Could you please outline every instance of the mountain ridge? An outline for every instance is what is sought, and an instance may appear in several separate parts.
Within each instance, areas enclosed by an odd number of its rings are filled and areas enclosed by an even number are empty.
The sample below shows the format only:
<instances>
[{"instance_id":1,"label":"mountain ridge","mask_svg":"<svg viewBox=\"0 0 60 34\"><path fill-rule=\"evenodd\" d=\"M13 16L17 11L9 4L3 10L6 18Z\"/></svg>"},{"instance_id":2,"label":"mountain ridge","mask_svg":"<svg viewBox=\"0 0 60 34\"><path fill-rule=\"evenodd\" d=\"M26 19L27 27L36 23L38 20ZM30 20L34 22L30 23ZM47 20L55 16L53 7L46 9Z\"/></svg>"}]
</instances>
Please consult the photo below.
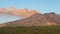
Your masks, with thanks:
<instances>
[{"instance_id":1,"label":"mountain ridge","mask_svg":"<svg viewBox=\"0 0 60 34\"><path fill-rule=\"evenodd\" d=\"M46 26L44 25L50 26L60 24L60 20L59 22L60 18L60 15L57 14L53 12L47 13L42 14L37 12L36 10L30 10L26 8L24 9L17 9L13 7L12 7L8 10L5 8L0 9L0 13L5 14L3 13L10 15L14 15L18 16L22 18L20 21L20 19L15 21L7 22L0 25L1 26L13 26L11 25L16 26L18 25L19 26Z\"/></svg>"},{"instance_id":2,"label":"mountain ridge","mask_svg":"<svg viewBox=\"0 0 60 34\"><path fill-rule=\"evenodd\" d=\"M22 19L20 20L9 22L8 22L1 25L8 26L47 26L45 25L50 26L60 24L60 20L59 22L60 18L60 15L59 15L55 13L49 13L43 14L37 13L27 18Z\"/></svg>"}]
</instances>

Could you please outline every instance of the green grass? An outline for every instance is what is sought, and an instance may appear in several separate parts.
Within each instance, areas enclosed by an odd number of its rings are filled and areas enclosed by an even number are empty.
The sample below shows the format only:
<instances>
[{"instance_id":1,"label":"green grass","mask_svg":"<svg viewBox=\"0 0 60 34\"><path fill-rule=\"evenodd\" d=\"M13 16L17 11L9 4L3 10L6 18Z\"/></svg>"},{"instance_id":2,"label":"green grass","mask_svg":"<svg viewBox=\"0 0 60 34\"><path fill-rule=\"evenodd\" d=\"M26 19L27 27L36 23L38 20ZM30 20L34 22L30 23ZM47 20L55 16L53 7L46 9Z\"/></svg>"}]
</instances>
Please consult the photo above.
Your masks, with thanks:
<instances>
[{"instance_id":1,"label":"green grass","mask_svg":"<svg viewBox=\"0 0 60 34\"><path fill-rule=\"evenodd\" d=\"M18 26L14 27L1 27L0 30L0 34L60 34L60 26L40 26L42 27L38 26L28 26L30 27L26 26Z\"/></svg>"}]
</instances>

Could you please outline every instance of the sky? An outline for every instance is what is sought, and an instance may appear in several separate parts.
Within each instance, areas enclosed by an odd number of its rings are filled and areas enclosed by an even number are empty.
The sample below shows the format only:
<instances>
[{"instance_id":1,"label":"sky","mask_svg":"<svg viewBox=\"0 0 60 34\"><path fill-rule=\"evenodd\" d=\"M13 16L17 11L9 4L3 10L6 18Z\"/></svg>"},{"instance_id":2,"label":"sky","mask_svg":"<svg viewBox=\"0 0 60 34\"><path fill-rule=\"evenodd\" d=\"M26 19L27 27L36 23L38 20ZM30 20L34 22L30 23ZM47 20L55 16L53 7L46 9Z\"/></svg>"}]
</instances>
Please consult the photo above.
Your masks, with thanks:
<instances>
[{"instance_id":1,"label":"sky","mask_svg":"<svg viewBox=\"0 0 60 34\"><path fill-rule=\"evenodd\" d=\"M53 12L60 14L60 0L0 0L0 8L4 7L8 8L12 6L16 7L18 9L27 8L31 10L31 9L36 10L40 13Z\"/></svg>"},{"instance_id":2,"label":"sky","mask_svg":"<svg viewBox=\"0 0 60 34\"><path fill-rule=\"evenodd\" d=\"M60 14L60 0L0 0L0 8L8 8L12 6L17 8L18 9L28 8L30 10L36 10L40 13L43 13L54 12L58 14ZM4 16L5 15L1 16L0 14L0 23L3 23L8 21L12 21L18 19L20 18L18 17L14 16L16 17L12 17Z\"/></svg>"},{"instance_id":3,"label":"sky","mask_svg":"<svg viewBox=\"0 0 60 34\"><path fill-rule=\"evenodd\" d=\"M11 15L4 14L0 14L0 24L7 22L14 21L20 19L22 18Z\"/></svg>"}]
</instances>

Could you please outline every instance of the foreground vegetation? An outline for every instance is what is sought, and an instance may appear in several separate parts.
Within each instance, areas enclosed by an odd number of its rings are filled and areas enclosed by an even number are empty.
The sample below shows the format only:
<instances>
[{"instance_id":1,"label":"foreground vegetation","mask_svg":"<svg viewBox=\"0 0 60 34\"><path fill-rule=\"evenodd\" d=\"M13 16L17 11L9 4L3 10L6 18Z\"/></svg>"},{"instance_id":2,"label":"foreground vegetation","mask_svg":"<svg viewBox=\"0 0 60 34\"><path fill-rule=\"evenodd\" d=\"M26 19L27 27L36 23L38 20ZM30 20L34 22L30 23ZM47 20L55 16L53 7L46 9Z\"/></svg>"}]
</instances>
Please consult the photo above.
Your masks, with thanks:
<instances>
[{"instance_id":1,"label":"foreground vegetation","mask_svg":"<svg viewBox=\"0 0 60 34\"><path fill-rule=\"evenodd\" d=\"M30 27L26 26L17 26L15 27L1 27L0 30L0 34L60 34L60 26L28 26Z\"/></svg>"}]
</instances>

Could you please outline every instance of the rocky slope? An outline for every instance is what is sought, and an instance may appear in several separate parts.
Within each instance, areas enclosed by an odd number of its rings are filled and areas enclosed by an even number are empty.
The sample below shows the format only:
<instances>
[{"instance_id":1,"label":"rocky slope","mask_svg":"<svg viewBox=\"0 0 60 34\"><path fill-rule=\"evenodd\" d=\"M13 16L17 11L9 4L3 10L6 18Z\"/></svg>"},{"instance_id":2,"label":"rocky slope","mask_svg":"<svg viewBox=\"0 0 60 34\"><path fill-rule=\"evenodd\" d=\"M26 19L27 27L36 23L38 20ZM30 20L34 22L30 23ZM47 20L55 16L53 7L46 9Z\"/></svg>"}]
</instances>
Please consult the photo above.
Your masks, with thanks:
<instances>
[{"instance_id":1,"label":"rocky slope","mask_svg":"<svg viewBox=\"0 0 60 34\"><path fill-rule=\"evenodd\" d=\"M54 12L41 14L39 13L35 10L28 10L27 8L23 9L17 9L13 7L10 7L10 9L2 8L0 9L0 13L4 14L4 13L9 15L9 14L18 16L22 18L21 20L18 20L5 23L1 24L0 26L13 26L11 25L18 26L41 26L50 25L48 26L60 24L60 15L59 15L55 13Z\"/></svg>"},{"instance_id":2,"label":"rocky slope","mask_svg":"<svg viewBox=\"0 0 60 34\"><path fill-rule=\"evenodd\" d=\"M33 15L28 18L23 19L15 21L9 22L3 24L1 25L8 26L14 26L12 25L17 26L43 26L47 25L50 26L60 24L60 15L56 14L52 12L51 13L47 13L43 14L37 13Z\"/></svg>"}]
</instances>

